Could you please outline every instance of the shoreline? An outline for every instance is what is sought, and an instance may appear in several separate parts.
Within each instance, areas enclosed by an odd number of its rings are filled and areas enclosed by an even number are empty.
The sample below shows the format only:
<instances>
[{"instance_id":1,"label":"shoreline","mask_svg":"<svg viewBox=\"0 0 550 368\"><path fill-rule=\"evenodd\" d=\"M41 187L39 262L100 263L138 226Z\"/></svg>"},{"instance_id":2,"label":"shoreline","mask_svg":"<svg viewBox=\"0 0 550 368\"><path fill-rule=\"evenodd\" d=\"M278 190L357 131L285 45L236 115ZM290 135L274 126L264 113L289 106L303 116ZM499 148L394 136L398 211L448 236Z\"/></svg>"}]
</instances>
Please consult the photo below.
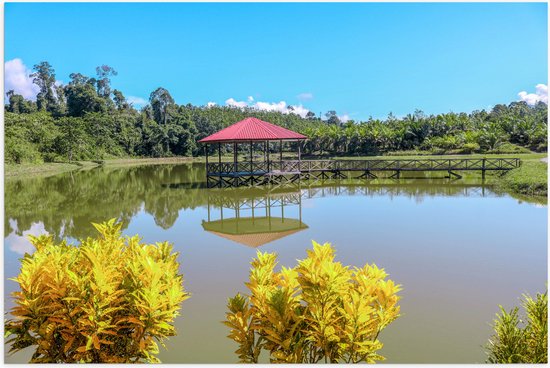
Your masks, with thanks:
<instances>
[{"instance_id":1,"label":"shoreline","mask_svg":"<svg viewBox=\"0 0 550 368\"><path fill-rule=\"evenodd\" d=\"M330 159L352 160L357 159L407 159L450 158L511 157L517 157L521 159L523 164L520 168L513 170L502 178L497 179L497 186L504 191L522 196L542 198L547 196L547 153L531 153L529 154L497 154L441 155L425 156L421 155L387 156L364 156L356 157L350 156L330 157ZM47 177L67 172L92 169L100 167L111 167L109 168L149 165L175 164L205 162L204 157L165 157L161 158L123 158L65 163L19 164L4 165L4 181L38 177ZM224 156L223 161L230 160L229 156Z\"/></svg>"},{"instance_id":2,"label":"shoreline","mask_svg":"<svg viewBox=\"0 0 550 368\"><path fill-rule=\"evenodd\" d=\"M88 161L80 161L68 163L52 163L30 164L16 164L4 165L4 180L21 179L40 176L41 177L51 176L67 172L91 169L99 167L123 167L145 165L178 164L182 163L203 162L204 160L199 157L167 157L163 158L123 158Z\"/></svg>"}]
</instances>

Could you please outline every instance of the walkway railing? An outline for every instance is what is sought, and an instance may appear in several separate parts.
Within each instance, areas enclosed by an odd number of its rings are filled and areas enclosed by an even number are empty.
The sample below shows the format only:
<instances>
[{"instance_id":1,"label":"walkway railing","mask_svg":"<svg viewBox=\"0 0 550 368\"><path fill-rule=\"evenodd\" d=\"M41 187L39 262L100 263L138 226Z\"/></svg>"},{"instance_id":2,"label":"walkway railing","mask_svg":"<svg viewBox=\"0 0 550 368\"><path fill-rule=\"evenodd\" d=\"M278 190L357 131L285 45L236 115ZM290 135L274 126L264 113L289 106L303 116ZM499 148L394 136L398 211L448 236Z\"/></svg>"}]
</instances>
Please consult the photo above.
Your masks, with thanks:
<instances>
[{"instance_id":1,"label":"walkway railing","mask_svg":"<svg viewBox=\"0 0 550 368\"><path fill-rule=\"evenodd\" d=\"M347 160L287 160L266 162L262 161L252 162L237 162L208 163L206 167L208 176L217 175L225 176L244 175L265 175L271 173L302 173L354 171L368 172L373 171L464 171L509 170L521 166L521 160L517 158L472 158L462 159L379 159Z\"/></svg>"}]
</instances>

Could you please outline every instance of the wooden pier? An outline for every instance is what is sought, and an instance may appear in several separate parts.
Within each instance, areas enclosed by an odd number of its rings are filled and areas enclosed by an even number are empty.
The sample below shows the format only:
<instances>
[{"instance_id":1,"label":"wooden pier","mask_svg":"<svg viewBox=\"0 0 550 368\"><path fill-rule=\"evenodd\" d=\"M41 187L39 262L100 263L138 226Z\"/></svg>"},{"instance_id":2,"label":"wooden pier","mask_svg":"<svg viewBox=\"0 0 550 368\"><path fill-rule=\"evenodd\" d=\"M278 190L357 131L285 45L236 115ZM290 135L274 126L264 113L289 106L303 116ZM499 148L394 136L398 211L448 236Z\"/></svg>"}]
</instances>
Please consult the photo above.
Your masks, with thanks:
<instances>
[{"instance_id":1,"label":"wooden pier","mask_svg":"<svg viewBox=\"0 0 550 368\"><path fill-rule=\"evenodd\" d=\"M374 159L352 160L295 160L232 162L215 162L206 164L207 187L233 187L291 183L299 180L322 179L376 179L380 173L385 172L391 173L388 178L399 179L402 172L447 172L451 177L462 178L457 172L468 171L474 171L481 172L484 178L487 171L500 171L504 172L518 167L522 164L519 158L458 158L454 159Z\"/></svg>"}]
</instances>

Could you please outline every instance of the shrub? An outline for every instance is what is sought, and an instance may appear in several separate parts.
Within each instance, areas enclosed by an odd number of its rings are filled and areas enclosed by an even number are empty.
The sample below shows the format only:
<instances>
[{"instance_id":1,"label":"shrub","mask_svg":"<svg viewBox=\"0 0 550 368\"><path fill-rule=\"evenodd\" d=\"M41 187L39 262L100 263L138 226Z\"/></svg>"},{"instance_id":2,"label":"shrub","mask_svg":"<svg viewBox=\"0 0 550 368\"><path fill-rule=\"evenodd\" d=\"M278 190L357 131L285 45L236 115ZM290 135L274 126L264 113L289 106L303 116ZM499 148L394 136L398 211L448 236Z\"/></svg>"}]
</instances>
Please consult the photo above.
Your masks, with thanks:
<instances>
[{"instance_id":1,"label":"shrub","mask_svg":"<svg viewBox=\"0 0 550 368\"><path fill-rule=\"evenodd\" d=\"M462 146L461 153L468 154L470 154L476 152L477 152L481 149L480 148L479 144L475 143L466 143Z\"/></svg>"},{"instance_id":2,"label":"shrub","mask_svg":"<svg viewBox=\"0 0 550 368\"><path fill-rule=\"evenodd\" d=\"M462 146L464 139L462 136L458 135L459 136L450 135L441 136L431 137L427 138L422 144L423 149L430 149L436 151L440 151L444 152L456 149Z\"/></svg>"},{"instance_id":3,"label":"shrub","mask_svg":"<svg viewBox=\"0 0 550 368\"><path fill-rule=\"evenodd\" d=\"M515 154L530 153L532 152L528 149L508 142L502 144L496 148L488 151L487 153L502 154Z\"/></svg>"},{"instance_id":4,"label":"shrub","mask_svg":"<svg viewBox=\"0 0 550 368\"><path fill-rule=\"evenodd\" d=\"M543 294L537 294L536 299L532 299L528 294L523 296L522 304L527 316L526 320L519 317L519 311L518 307L513 308L509 313L500 305L501 312L494 321L494 328L495 334L490 338L487 346L488 362L493 363L547 363L548 347L548 328L547 324L548 314L548 308L547 291Z\"/></svg>"},{"instance_id":5,"label":"shrub","mask_svg":"<svg viewBox=\"0 0 550 368\"><path fill-rule=\"evenodd\" d=\"M280 272L275 272L277 254L259 252L251 264L250 279L246 284L250 292L249 296L237 295L229 300L225 324L231 329L229 337L240 345L236 353L242 362L257 363L262 350L268 350L271 362L284 363L315 363L322 360L332 363L344 362L348 363L371 362L385 359L376 352L383 346L378 337L381 331L399 316L398 297L396 293L402 288L386 278L387 274L376 266L367 264L361 268L351 268L334 261L334 251L330 244L319 245L313 241L313 250L307 250L308 256L293 268L282 268Z\"/></svg>"},{"instance_id":6,"label":"shrub","mask_svg":"<svg viewBox=\"0 0 550 368\"><path fill-rule=\"evenodd\" d=\"M424 156L433 155L432 151L412 150L406 150L402 151L391 151L384 154L387 156Z\"/></svg>"},{"instance_id":7,"label":"shrub","mask_svg":"<svg viewBox=\"0 0 550 368\"><path fill-rule=\"evenodd\" d=\"M122 238L121 225L114 220L94 225L100 235L96 238L87 238L77 247L66 243L54 244L53 236L29 237L36 250L32 255L26 254L22 260L21 272L14 280L20 285L20 291L13 293L16 305L10 312L15 318L5 322L6 336L15 335L7 342L12 344L10 352L16 352L30 346L37 346L30 363L66 363L89 362L100 363L157 362L158 345L155 340L164 345L163 340L176 333L172 323L179 312L181 302L189 297L182 287L182 277L178 272L177 253L172 253L172 246L166 242L153 245L142 244L137 236Z\"/></svg>"}]
</instances>

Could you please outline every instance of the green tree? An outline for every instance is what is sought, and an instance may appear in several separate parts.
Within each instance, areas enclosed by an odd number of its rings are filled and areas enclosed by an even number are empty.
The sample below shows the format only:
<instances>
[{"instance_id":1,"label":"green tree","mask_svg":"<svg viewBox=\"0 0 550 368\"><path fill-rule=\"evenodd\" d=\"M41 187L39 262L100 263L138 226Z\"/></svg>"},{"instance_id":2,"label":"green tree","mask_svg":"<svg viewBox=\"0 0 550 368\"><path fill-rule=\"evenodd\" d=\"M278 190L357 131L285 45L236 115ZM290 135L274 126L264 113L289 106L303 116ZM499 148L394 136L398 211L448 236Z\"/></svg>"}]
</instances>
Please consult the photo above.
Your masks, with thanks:
<instances>
[{"instance_id":1,"label":"green tree","mask_svg":"<svg viewBox=\"0 0 550 368\"><path fill-rule=\"evenodd\" d=\"M110 88L111 79L109 78L119 74L111 67L107 65L103 65L96 67L97 81L96 79L97 89L97 94L101 97L108 99L111 93L111 86Z\"/></svg>"},{"instance_id":2,"label":"green tree","mask_svg":"<svg viewBox=\"0 0 550 368\"><path fill-rule=\"evenodd\" d=\"M327 119L327 124L340 125L341 123L341 122L337 115L336 111L332 110L326 113L325 116Z\"/></svg>"},{"instance_id":3,"label":"green tree","mask_svg":"<svg viewBox=\"0 0 550 368\"><path fill-rule=\"evenodd\" d=\"M59 120L58 124L60 132L59 136L56 139L55 146L59 154L66 156L67 160L70 161L85 159L90 157L88 145L90 143L86 133L83 120L75 117L64 117Z\"/></svg>"},{"instance_id":4,"label":"green tree","mask_svg":"<svg viewBox=\"0 0 550 368\"><path fill-rule=\"evenodd\" d=\"M118 110L127 110L131 108L130 104L127 101L125 97L122 92L116 89L113 92L113 98L115 105Z\"/></svg>"},{"instance_id":5,"label":"green tree","mask_svg":"<svg viewBox=\"0 0 550 368\"><path fill-rule=\"evenodd\" d=\"M27 114L36 111L36 105L31 101L25 100L23 96L15 93L14 90L9 90L6 94L8 98L9 102L6 109L9 112L20 114Z\"/></svg>"},{"instance_id":6,"label":"green tree","mask_svg":"<svg viewBox=\"0 0 550 368\"><path fill-rule=\"evenodd\" d=\"M171 107L175 104L175 101L167 90L161 87L160 87L153 91L150 95L149 99L152 110L153 115L153 119L159 124L165 124L169 121L170 117L170 111Z\"/></svg>"},{"instance_id":7,"label":"green tree","mask_svg":"<svg viewBox=\"0 0 550 368\"><path fill-rule=\"evenodd\" d=\"M65 97L66 95L67 111L69 116L78 117L84 116L87 112L96 112L107 111L108 109L105 103L106 100L98 95L94 87L95 79L87 77L79 73L72 73L70 76L71 80L68 86L65 87L64 91Z\"/></svg>"},{"instance_id":8,"label":"green tree","mask_svg":"<svg viewBox=\"0 0 550 368\"><path fill-rule=\"evenodd\" d=\"M33 83L39 86L40 90L37 96L37 106L39 110L46 110L51 112L55 110L57 101L56 101L54 88L55 86L55 71L51 65L45 60L34 66L35 73L30 75L33 79Z\"/></svg>"}]
</instances>

